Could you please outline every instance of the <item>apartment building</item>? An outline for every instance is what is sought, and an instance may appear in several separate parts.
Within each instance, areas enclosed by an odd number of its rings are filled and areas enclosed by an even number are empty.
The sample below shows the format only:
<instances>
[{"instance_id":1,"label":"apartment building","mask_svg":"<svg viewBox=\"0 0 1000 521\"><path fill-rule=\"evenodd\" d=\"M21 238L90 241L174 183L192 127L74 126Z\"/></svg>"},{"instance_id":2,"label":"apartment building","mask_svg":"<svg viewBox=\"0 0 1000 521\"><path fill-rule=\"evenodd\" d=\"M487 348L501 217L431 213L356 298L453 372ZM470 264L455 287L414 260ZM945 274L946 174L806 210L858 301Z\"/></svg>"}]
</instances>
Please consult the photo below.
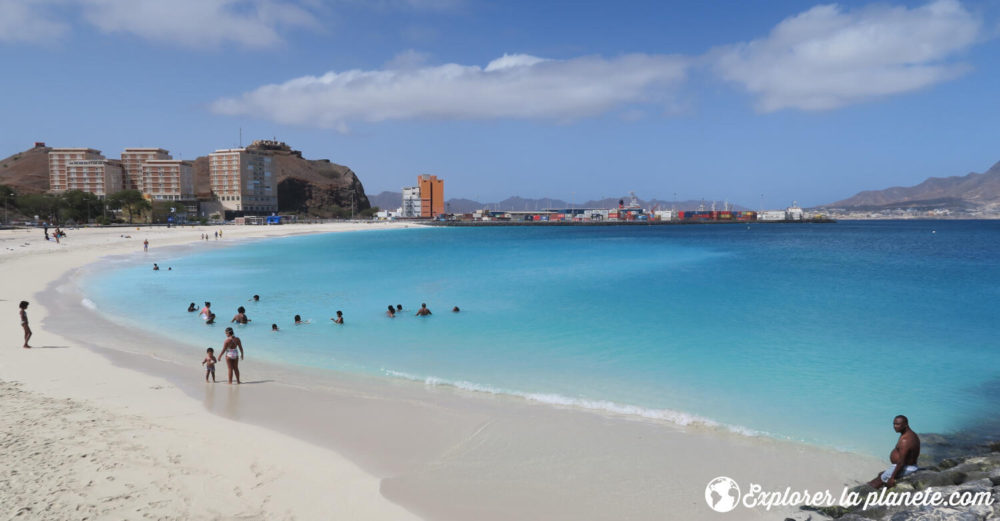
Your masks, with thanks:
<instances>
[{"instance_id":1,"label":"apartment building","mask_svg":"<svg viewBox=\"0 0 1000 521\"><path fill-rule=\"evenodd\" d=\"M421 217L421 208L420 187L404 187L402 190L402 204L401 208L402 217L407 218L416 218Z\"/></svg>"},{"instance_id":2,"label":"apartment building","mask_svg":"<svg viewBox=\"0 0 1000 521\"><path fill-rule=\"evenodd\" d=\"M145 159L140 167L142 192L151 200L176 201L192 201L196 199L194 184L193 164L188 161L165 159Z\"/></svg>"},{"instance_id":3,"label":"apartment building","mask_svg":"<svg viewBox=\"0 0 1000 521\"><path fill-rule=\"evenodd\" d=\"M49 189L53 192L62 192L68 190L67 166L70 161L89 160L103 160L105 159L100 150L89 148L52 148L49 153Z\"/></svg>"},{"instance_id":4,"label":"apartment building","mask_svg":"<svg viewBox=\"0 0 1000 521\"><path fill-rule=\"evenodd\" d=\"M418 186L421 200L420 211L420 216L426 218L432 218L445 213L445 203L443 193L443 181L432 175L423 174L418 176Z\"/></svg>"},{"instance_id":5,"label":"apartment building","mask_svg":"<svg viewBox=\"0 0 1000 521\"><path fill-rule=\"evenodd\" d=\"M121 155L121 161L123 165L125 176L123 183L124 189L137 190L145 194L149 192L143 188L143 175L142 166L145 161L156 160L170 160L172 157L167 150L160 148L125 148Z\"/></svg>"},{"instance_id":6,"label":"apartment building","mask_svg":"<svg viewBox=\"0 0 1000 521\"><path fill-rule=\"evenodd\" d=\"M102 198L122 190L123 169L120 161L104 159L76 159L67 161L64 166L65 178L65 190L79 190L92 193Z\"/></svg>"},{"instance_id":7,"label":"apartment building","mask_svg":"<svg viewBox=\"0 0 1000 521\"><path fill-rule=\"evenodd\" d=\"M224 210L246 214L263 214L277 212L277 174L272 169L272 160L270 156L250 152L243 148L217 150L209 155L210 188Z\"/></svg>"}]
</instances>

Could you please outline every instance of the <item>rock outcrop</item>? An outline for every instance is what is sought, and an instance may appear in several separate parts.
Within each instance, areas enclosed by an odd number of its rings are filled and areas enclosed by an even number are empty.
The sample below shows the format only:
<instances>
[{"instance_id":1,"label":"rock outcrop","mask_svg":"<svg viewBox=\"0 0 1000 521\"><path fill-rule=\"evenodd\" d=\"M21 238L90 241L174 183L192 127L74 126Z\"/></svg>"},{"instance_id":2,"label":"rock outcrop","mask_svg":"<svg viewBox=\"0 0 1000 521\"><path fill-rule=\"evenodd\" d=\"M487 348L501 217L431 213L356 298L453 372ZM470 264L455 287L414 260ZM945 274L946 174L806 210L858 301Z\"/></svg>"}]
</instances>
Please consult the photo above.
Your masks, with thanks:
<instances>
[{"instance_id":1,"label":"rock outcrop","mask_svg":"<svg viewBox=\"0 0 1000 521\"><path fill-rule=\"evenodd\" d=\"M885 490L885 494L896 493L900 499L907 493L911 499L917 493L922 493L922 498L927 498L936 493L945 499L953 497L971 500L978 495L980 502L971 505L935 504L931 501L914 501L919 504L904 504L863 508L864 504L851 507L803 508L801 519L836 519L842 521L944 521L948 520L967 521L979 521L1000 519L1000 451L986 454L943 459L933 466L926 467L900 480L894 488ZM865 483L853 489L863 501L869 494L878 492ZM887 499L884 503L894 503ZM801 518L788 518L796 521Z\"/></svg>"}]
</instances>

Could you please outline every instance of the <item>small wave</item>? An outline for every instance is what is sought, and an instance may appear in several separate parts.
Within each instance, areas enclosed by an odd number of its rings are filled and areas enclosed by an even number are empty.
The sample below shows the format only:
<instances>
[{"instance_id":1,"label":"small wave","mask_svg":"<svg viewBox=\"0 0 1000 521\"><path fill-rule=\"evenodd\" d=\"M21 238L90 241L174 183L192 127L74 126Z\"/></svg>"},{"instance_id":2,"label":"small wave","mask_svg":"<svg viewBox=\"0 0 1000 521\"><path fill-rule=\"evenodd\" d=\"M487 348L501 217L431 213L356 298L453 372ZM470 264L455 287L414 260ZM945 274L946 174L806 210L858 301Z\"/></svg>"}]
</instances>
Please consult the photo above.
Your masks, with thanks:
<instances>
[{"instance_id":1,"label":"small wave","mask_svg":"<svg viewBox=\"0 0 1000 521\"><path fill-rule=\"evenodd\" d=\"M656 409L627 404L622 404L606 400L596 400L570 397L553 393L537 393L503 389L488 385L461 380L450 380L432 376L424 377L408 373L383 368L382 372L388 376L419 382L432 387L451 387L467 391L518 397L529 401L558 406L577 408L591 411L638 417L668 422L682 426L699 426L717 429L723 429L741 435L751 437L765 436L766 433L738 425L728 425L700 416L669 409Z\"/></svg>"},{"instance_id":2,"label":"small wave","mask_svg":"<svg viewBox=\"0 0 1000 521\"><path fill-rule=\"evenodd\" d=\"M93 301L88 298L84 298L81 300L81 304L86 308L92 310L97 310L97 306L96 305Z\"/></svg>"}]
</instances>

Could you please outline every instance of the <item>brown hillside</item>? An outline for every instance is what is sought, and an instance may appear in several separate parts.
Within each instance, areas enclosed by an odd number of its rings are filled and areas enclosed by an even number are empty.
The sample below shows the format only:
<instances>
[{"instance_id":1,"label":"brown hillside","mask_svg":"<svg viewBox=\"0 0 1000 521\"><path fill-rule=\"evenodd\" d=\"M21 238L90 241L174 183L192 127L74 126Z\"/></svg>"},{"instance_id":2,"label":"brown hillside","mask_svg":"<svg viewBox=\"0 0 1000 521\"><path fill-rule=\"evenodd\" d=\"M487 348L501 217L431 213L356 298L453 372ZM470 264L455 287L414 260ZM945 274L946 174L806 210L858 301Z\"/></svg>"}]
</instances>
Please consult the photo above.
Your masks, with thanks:
<instances>
[{"instance_id":1,"label":"brown hillside","mask_svg":"<svg viewBox=\"0 0 1000 521\"><path fill-rule=\"evenodd\" d=\"M48 163L48 152L52 149L48 147L37 147L14 154L0 161L0 184L10 186L19 194L33 193L41 193L49 190Z\"/></svg>"}]
</instances>

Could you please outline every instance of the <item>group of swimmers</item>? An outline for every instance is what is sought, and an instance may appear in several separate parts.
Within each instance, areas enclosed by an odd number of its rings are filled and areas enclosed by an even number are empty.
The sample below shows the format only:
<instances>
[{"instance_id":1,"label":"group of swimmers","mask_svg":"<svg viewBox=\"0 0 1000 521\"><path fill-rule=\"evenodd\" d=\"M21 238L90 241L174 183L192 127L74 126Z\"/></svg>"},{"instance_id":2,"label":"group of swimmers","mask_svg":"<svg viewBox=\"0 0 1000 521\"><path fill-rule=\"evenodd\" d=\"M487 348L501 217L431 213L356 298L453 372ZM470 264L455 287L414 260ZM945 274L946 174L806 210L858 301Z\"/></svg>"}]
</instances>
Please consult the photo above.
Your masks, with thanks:
<instances>
[{"instance_id":1,"label":"group of swimmers","mask_svg":"<svg viewBox=\"0 0 1000 521\"><path fill-rule=\"evenodd\" d=\"M195 303L192 301L186 311L191 312L199 311L199 314L206 324L215 324L216 315L211 311L211 302L206 301L203 308L198 310ZM252 321L246 314L246 310L244 306L238 306L236 314L232 317L231 322L244 325ZM395 318L395 316L403 311L403 307L400 303L395 306L389 305L385 314L388 318ZM432 314L426 303L422 303L414 316L428 316ZM329 319L336 324L344 325L344 316L342 310L336 310L336 316ZM293 318L293 324L298 325L312 323L308 320L303 320L300 315L296 314ZM250 301L258 303L260 299L259 295L253 295ZM278 324L272 323L272 331L279 331ZM461 311L456 305L451 311L456 313Z\"/></svg>"},{"instance_id":2,"label":"group of swimmers","mask_svg":"<svg viewBox=\"0 0 1000 521\"><path fill-rule=\"evenodd\" d=\"M228 381L231 385L234 375L238 384L240 384L239 360L245 358L241 340L235 336L233 327L227 327L225 331L226 335L222 351L217 358L213 348L208 348L202 364L206 369L205 380L215 382L215 364L222 359L226 360L228 371ZM187 312L194 312L198 311L201 318L208 324L215 324L216 314L211 309L211 302L205 301L203 307L199 310L194 302L190 302ZM232 317L231 323L247 325L251 320L247 315L245 306L238 306L236 314ZM399 304L395 306L389 305L385 316L392 318L403 311L403 305ZM428 316L432 314L426 303L422 303L414 316ZM329 319L336 324L345 324L342 310L336 310L336 316ZM298 313L294 318L294 325L311 323L307 320L304 321ZM255 294L249 301L253 302L260 302L260 296ZM271 326L272 331L279 331L278 325L274 322ZM456 306L451 310L456 313L461 310Z\"/></svg>"}]
</instances>

